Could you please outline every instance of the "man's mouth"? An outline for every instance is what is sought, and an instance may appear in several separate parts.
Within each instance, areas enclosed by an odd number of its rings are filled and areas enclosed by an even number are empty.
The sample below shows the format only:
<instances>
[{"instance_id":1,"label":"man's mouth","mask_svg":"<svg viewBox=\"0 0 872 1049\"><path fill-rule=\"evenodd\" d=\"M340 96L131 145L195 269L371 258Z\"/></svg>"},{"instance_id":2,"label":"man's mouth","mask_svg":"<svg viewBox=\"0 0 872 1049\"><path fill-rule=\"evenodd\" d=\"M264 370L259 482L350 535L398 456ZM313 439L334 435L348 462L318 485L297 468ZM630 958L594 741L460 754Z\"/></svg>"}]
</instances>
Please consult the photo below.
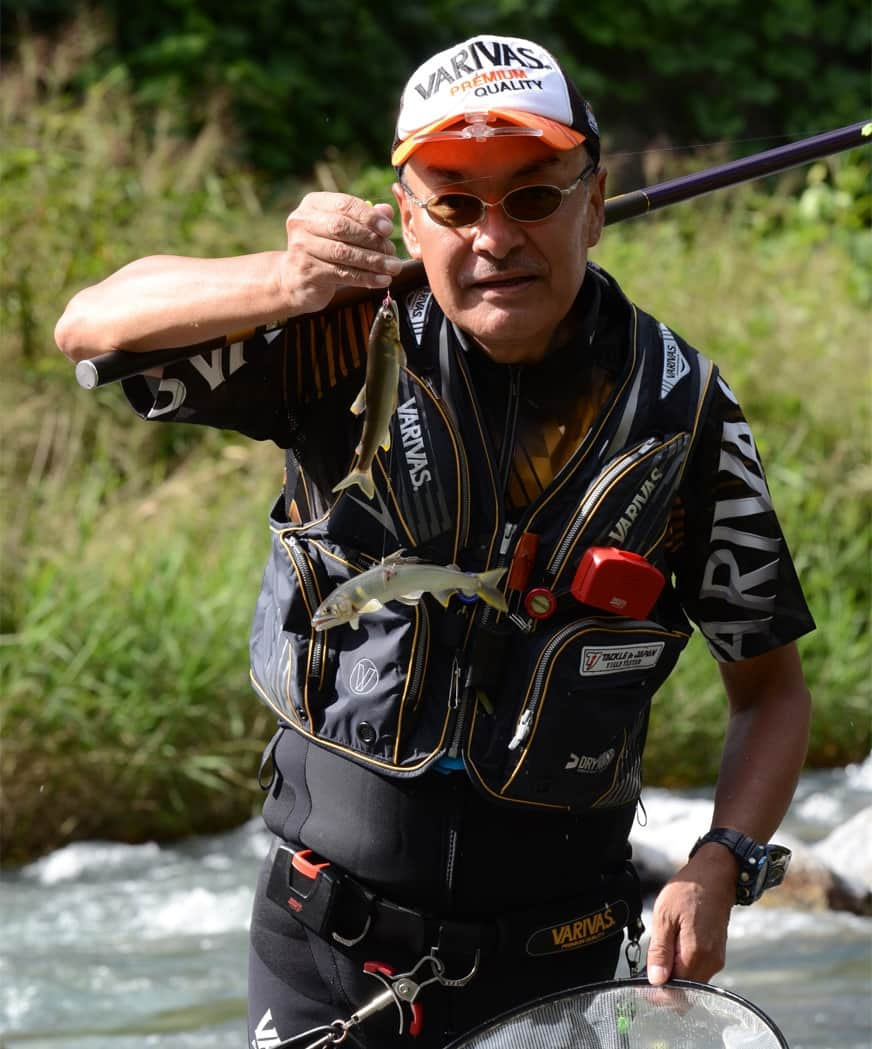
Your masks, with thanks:
<instances>
[{"instance_id":1,"label":"man's mouth","mask_svg":"<svg viewBox=\"0 0 872 1049\"><path fill-rule=\"evenodd\" d=\"M470 280L469 286L483 291L495 290L521 289L527 287L537 280L538 276L528 273L508 273L504 274L497 274L479 279Z\"/></svg>"}]
</instances>

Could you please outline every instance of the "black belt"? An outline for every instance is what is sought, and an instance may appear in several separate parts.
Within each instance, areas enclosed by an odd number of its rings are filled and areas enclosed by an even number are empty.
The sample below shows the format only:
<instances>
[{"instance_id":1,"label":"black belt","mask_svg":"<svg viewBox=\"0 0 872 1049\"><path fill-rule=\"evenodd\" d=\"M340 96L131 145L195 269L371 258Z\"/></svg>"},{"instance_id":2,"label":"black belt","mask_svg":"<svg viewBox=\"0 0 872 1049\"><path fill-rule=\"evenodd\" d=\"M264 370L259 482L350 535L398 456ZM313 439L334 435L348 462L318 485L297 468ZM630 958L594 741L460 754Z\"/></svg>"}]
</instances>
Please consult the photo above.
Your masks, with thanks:
<instances>
[{"instance_id":1,"label":"black belt","mask_svg":"<svg viewBox=\"0 0 872 1049\"><path fill-rule=\"evenodd\" d=\"M266 888L268 898L289 912L319 937L347 950L370 941L410 951L416 958L437 949L441 957L469 958L478 952L483 957L520 942L529 954L549 953L598 941L640 921L641 897L636 871L629 862L619 871L605 875L595 890L589 886L575 898L547 903L524 911L479 921L456 920L429 914L384 899L348 874L309 850L277 844ZM589 913L584 913L584 907L612 899ZM609 919L595 919L609 907Z\"/></svg>"}]
</instances>

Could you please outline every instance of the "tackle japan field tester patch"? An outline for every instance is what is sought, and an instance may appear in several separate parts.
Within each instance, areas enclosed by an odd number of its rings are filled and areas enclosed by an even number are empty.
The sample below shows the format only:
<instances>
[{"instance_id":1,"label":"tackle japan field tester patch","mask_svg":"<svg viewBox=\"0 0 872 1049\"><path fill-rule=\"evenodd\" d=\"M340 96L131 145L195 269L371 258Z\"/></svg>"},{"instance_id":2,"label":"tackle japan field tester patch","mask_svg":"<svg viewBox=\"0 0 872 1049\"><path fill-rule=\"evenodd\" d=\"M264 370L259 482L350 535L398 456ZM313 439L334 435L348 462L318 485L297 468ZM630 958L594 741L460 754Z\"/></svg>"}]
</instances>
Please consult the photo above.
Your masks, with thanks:
<instances>
[{"instance_id":1,"label":"tackle japan field tester patch","mask_svg":"<svg viewBox=\"0 0 872 1049\"><path fill-rule=\"evenodd\" d=\"M580 664L580 675L585 676L620 673L624 671L654 668L659 660L664 648L664 642L658 642L624 647L586 646L582 649Z\"/></svg>"},{"instance_id":2,"label":"tackle japan field tester patch","mask_svg":"<svg viewBox=\"0 0 872 1049\"><path fill-rule=\"evenodd\" d=\"M401 166L422 143L448 138L464 138L484 140L496 135L531 135L557 150L568 150L586 142L592 162L599 163L598 128L591 109L562 70L553 55L533 42L517 38L478 36L432 57L411 76L403 92L391 163Z\"/></svg>"}]
</instances>

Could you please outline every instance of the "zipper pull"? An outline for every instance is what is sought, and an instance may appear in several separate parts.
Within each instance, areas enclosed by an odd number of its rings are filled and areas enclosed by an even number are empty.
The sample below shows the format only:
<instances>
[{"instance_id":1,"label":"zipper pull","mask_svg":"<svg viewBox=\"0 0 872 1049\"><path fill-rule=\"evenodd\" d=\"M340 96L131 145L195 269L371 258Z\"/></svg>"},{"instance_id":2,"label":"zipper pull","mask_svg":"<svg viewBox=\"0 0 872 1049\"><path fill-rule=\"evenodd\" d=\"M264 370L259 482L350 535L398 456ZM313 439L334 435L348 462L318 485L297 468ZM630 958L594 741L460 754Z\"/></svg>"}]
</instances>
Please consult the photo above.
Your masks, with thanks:
<instances>
[{"instance_id":1,"label":"zipper pull","mask_svg":"<svg viewBox=\"0 0 872 1049\"><path fill-rule=\"evenodd\" d=\"M499 555L500 559L504 558L507 553L516 530L517 530L517 524L512 522L506 522L504 529L503 535L499 549Z\"/></svg>"},{"instance_id":2,"label":"zipper pull","mask_svg":"<svg viewBox=\"0 0 872 1049\"><path fill-rule=\"evenodd\" d=\"M532 725L533 715L533 710L528 707L522 714L518 721L514 735L508 745L510 751L517 749L528 737Z\"/></svg>"},{"instance_id":3,"label":"zipper pull","mask_svg":"<svg viewBox=\"0 0 872 1049\"><path fill-rule=\"evenodd\" d=\"M460 704L462 688L461 683L461 670L460 663L457 656L455 655L452 662L450 682L449 685L449 709L456 710Z\"/></svg>"},{"instance_id":4,"label":"zipper pull","mask_svg":"<svg viewBox=\"0 0 872 1049\"><path fill-rule=\"evenodd\" d=\"M511 622L522 631L527 634L531 634L534 630L535 624L534 620L523 616L516 612L512 612L508 617Z\"/></svg>"}]
</instances>

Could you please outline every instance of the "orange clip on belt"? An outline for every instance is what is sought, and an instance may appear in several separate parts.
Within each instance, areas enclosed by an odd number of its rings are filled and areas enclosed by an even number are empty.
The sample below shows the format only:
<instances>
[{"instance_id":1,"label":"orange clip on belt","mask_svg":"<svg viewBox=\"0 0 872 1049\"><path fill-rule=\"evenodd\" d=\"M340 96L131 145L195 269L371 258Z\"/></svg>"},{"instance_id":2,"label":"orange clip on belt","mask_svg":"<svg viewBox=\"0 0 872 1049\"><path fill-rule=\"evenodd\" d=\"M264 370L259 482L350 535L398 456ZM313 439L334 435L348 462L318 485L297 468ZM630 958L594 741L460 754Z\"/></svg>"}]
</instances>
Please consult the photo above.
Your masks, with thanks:
<instances>
[{"instance_id":1,"label":"orange clip on belt","mask_svg":"<svg viewBox=\"0 0 872 1049\"><path fill-rule=\"evenodd\" d=\"M323 861L319 863L311 863L308 858L315 854L310 850L306 849L295 852L291 862L292 867L308 879L313 880L317 878L320 872L330 866L330 861Z\"/></svg>"}]
</instances>

